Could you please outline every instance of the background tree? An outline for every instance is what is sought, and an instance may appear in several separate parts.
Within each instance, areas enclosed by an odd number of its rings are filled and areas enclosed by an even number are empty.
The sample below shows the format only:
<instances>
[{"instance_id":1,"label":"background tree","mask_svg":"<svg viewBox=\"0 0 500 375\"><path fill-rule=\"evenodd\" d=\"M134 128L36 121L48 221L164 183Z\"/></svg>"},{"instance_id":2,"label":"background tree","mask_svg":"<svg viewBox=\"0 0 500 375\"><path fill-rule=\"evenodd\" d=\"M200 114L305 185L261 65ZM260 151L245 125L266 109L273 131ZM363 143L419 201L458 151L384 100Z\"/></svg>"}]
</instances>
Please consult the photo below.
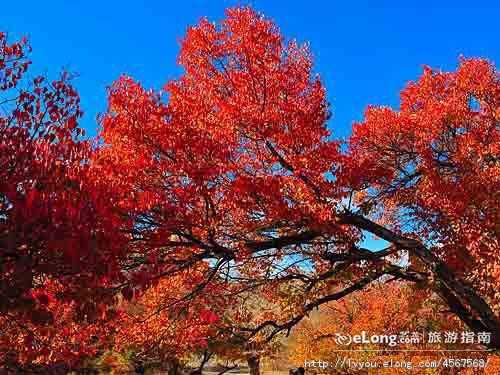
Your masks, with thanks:
<instances>
[{"instance_id":1,"label":"background tree","mask_svg":"<svg viewBox=\"0 0 500 375\"><path fill-rule=\"evenodd\" d=\"M206 350L209 342L216 334L216 324L220 319L219 314L222 314L226 304L217 299L216 290L212 293L208 290L202 295L196 295L194 300L189 299L189 294L195 285L186 284L186 275L180 274L173 277L161 279L142 293L136 292L136 296L125 294L120 306L121 313L119 320L115 322L116 329L113 348L116 352L131 353L134 360L155 367L168 367L176 372L181 370L182 364L186 364L193 353ZM201 279L201 270L191 269L189 281L193 281L195 277L194 273L198 272ZM217 305L222 306L214 311Z\"/></svg>"},{"instance_id":2,"label":"background tree","mask_svg":"<svg viewBox=\"0 0 500 375\"><path fill-rule=\"evenodd\" d=\"M298 366L304 366L305 361L318 360L334 363L344 354L336 350L357 349L362 351L349 351L349 356L359 362L380 363L389 359L403 362L411 360L414 365L423 360L439 359L439 349L458 349L461 344L444 344L444 337L441 343L426 343L429 337L420 337L420 343L399 343L395 346L384 344L357 344L341 345L336 341L337 335L361 335L363 331L367 334L394 335L398 338L406 332L407 338L412 338L413 333L434 332L460 332L465 330L457 318L448 320L439 312L443 307L436 297L421 289L415 289L410 286L397 282L375 283L367 289L353 293L341 300L328 303L302 321L292 333L287 347L291 362ZM404 374L409 371L419 373L420 369L390 368L384 370L380 369L373 372L398 373ZM347 367L339 367L327 370L332 373L358 373L356 369ZM442 373L443 368L435 369L422 369L422 373ZM319 368L309 367L305 371L314 372L323 371ZM409 349L413 351L408 353L391 351L395 349L400 350ZM437 351L432 353L426 352L429 348Z\"/></svg>"}]
</instances>

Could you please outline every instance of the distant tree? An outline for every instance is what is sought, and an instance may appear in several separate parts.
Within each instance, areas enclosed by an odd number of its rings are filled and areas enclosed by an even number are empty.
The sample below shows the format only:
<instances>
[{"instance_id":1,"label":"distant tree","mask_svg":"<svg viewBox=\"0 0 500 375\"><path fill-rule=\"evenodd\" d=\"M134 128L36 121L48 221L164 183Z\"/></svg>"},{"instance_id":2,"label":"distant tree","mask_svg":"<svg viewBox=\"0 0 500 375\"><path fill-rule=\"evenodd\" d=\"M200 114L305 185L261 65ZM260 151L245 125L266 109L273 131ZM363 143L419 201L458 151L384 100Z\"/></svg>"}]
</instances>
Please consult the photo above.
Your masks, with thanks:
<instances>
[{"instance_id":1,"label":"distant tree","mask_svg":"<svg viewBox=\"0 0 500 375\"><path fill-rule=\"evenodd\" d=\"M186 361L193 352L205 350L209 341L216 333L216 324L222 311L212 311L211 307L214 301L207 302L209 298L218 298L208 292L203 295L197 296L194 301L185 296L194 285L184 284L186 278L183 274L173 277L162 279L146 290L138 295L124 294L124 300L120 303L121 311L120 318L113 323L116 328L113 347L115 351L124 353L132 352L135 359L147 364L166 367L175 367ZM200 271L190 270L191 281L195 273Z\"/></svg>"},{"instance_id":2,"label":"distant tree","mask_svg":"<svg viewBox=\"0 0 500 375\"><path fill-rule=\"evenodd\" d=\"M337 350L359 349L348 353L354 362L381 363L390 359L397 361L411 361L415 364L422 360L439 359L439 349L456 349L461 347L460 342L456 344L444 342L444 332L460 332L465 330L458 318L448 319L439 312L443 307L436 298L425 290L419 289L397 282L376 283L366 289L353 293L341 300L328 303L299 323L291 335L287 347L291 362L298 366L305 366L308 372L322 372L320 367L307 367L306 362L323 361L331 363L333 367L328 369L329 372L342 374L354 370L348 366L333 366L341 355ZM424 333L437 332L442 336L441 342L427 343L428 337L419 337L419 343L398 343L393 347L389 343L375 344L357 344L346 340L338 342L338 335L351 338L364 332L368 335L395 335L398 339L403 336L411 339L414 332L420 335ZM405 374L409 370L404 368L388 368L377 372L390 374L397 373ZM422 373L429 373L430 369L421 369ZM415 368L411 371L419 374L420 369ZM424 351L430 349L437 350L431 353ZM441 373L442 369L436 369L437 373ZM400 352L409 349L413 352ZM486 358L484 354L477 358Z\"/></svg>"}]
</instances>

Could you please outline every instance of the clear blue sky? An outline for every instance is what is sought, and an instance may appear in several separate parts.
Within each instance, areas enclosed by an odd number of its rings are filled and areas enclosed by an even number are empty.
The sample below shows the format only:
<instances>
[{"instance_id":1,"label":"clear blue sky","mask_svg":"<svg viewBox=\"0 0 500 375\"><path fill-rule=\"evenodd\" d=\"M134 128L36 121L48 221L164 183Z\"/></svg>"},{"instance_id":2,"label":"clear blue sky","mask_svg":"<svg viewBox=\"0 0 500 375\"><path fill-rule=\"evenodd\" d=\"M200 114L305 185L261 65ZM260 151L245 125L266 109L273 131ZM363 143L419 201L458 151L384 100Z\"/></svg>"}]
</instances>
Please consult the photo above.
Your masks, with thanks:
<instances>
[{"instance_id":1,"label":"clear blue sky","mask_svg":"<svg viewBox=\"0 0 500 375\"><path fill-rule=\"evenodd\" d=\"M96 133L95 115L106 108L105 88L122 73L126 73L141 81L147 87L161 88L166 81L179 75L181 71L176 62L179 41L188 26L204 15L215 21L221 18L226 7L241 4L250 4L276 22L287 37L309 42L316 59L316 71L320 73L328 90L334 113L330 126L338 136L348 136L352 121L360 119L366 104L398 105L398 92L406 83L419 75L423 64L448 70L456 68L458 55L485 57L497 63L500 59L498 18L500 14L500 1L447 1L345 1L331 0L285 1L257 0L248 2L223 0L141 1L88 0L84 1L38 0L18 1L4 0L0 9L0 29L10 32L12 36L29 35L33 46L34 70L55 76L62 67L81 74L75 83L79 89L86 114L83 123L90 136Z\"/></svg>"}]
</instances>

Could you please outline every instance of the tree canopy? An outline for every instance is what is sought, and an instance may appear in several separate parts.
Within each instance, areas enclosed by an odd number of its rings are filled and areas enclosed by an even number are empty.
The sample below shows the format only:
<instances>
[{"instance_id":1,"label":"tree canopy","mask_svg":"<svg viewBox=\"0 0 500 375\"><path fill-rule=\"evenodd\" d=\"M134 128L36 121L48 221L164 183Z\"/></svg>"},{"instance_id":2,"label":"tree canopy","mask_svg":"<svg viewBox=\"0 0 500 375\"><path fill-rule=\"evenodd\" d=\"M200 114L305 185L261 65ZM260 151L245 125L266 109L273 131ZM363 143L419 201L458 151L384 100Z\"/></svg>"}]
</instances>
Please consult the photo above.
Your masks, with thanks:
<instances>
[{"instance_id":1,"label":"tree canopy","mask_svg":"<svg viewBox=\"0 0 500 375\"><path fill-rule=\"evenodd\" d=\"M129 76L122 76L109 87L108 108L100 119L100 131L95 141L86 140L78 123L81 113L78 95L66 73L53 83L40 76L31 81L23 76L29 65L27 40L12 43L0 32L0 188L0 329L6 333L0 340L0 362L22 365L75 361L109 348L137 348L163 358L208 347L218 337L234 340L249 354L261 351L280 335L288 333L318 307L338 301L371 285L398 280L435 295L446 310L474 332L491 332L490 348L500 348L499 294L500 266L499 244L500 144L500 84L495 66L484 58L461 59L456 72L442 72L426 67L421 77L404 88L399 109L370 106L346 142L336 138L322 79L313 71L313 58L308 46L286 39L275 24L249 7L228 8L225 19L216 24L204 19L188 30L182 42L178 61L184 70L179 78L167 82L161 91L146 88ZM362 242L369 234L386 241L383 251L364 248ZM13 351L12 342L23 343L24 350Z\"/></svg>"}]
</instances>

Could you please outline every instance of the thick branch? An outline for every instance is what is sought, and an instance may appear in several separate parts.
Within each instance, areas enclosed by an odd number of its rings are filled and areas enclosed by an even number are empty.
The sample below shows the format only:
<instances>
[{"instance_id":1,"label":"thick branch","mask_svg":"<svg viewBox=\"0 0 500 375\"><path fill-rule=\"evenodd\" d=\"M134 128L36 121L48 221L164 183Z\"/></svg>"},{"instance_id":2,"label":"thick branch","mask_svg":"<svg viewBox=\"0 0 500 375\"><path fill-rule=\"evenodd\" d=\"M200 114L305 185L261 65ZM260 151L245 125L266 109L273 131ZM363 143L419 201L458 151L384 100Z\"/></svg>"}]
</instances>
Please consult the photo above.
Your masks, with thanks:
<instances>
[{"instance_id":1,"label":"thick branch","mask_svg":"<svg viewBox=\"0 0 500 375\"><path fill-rule=\"evenodd\" d=\"M500 322L484 299L462 280L455 276L448 266L419 241L402 236L362 216L347 212L340 215L341 223L353 225L360 229L368 231L393 244L399 248L407 250L414 253L417 257L423 261L439 282L440 284L436 291L440 294L464 323L477 332L479 327L483 331L490 332L492 336L491 347L500 348ZM477 321L470 316L475 316L480 320Z\"/></svg>"}]
</instances>

